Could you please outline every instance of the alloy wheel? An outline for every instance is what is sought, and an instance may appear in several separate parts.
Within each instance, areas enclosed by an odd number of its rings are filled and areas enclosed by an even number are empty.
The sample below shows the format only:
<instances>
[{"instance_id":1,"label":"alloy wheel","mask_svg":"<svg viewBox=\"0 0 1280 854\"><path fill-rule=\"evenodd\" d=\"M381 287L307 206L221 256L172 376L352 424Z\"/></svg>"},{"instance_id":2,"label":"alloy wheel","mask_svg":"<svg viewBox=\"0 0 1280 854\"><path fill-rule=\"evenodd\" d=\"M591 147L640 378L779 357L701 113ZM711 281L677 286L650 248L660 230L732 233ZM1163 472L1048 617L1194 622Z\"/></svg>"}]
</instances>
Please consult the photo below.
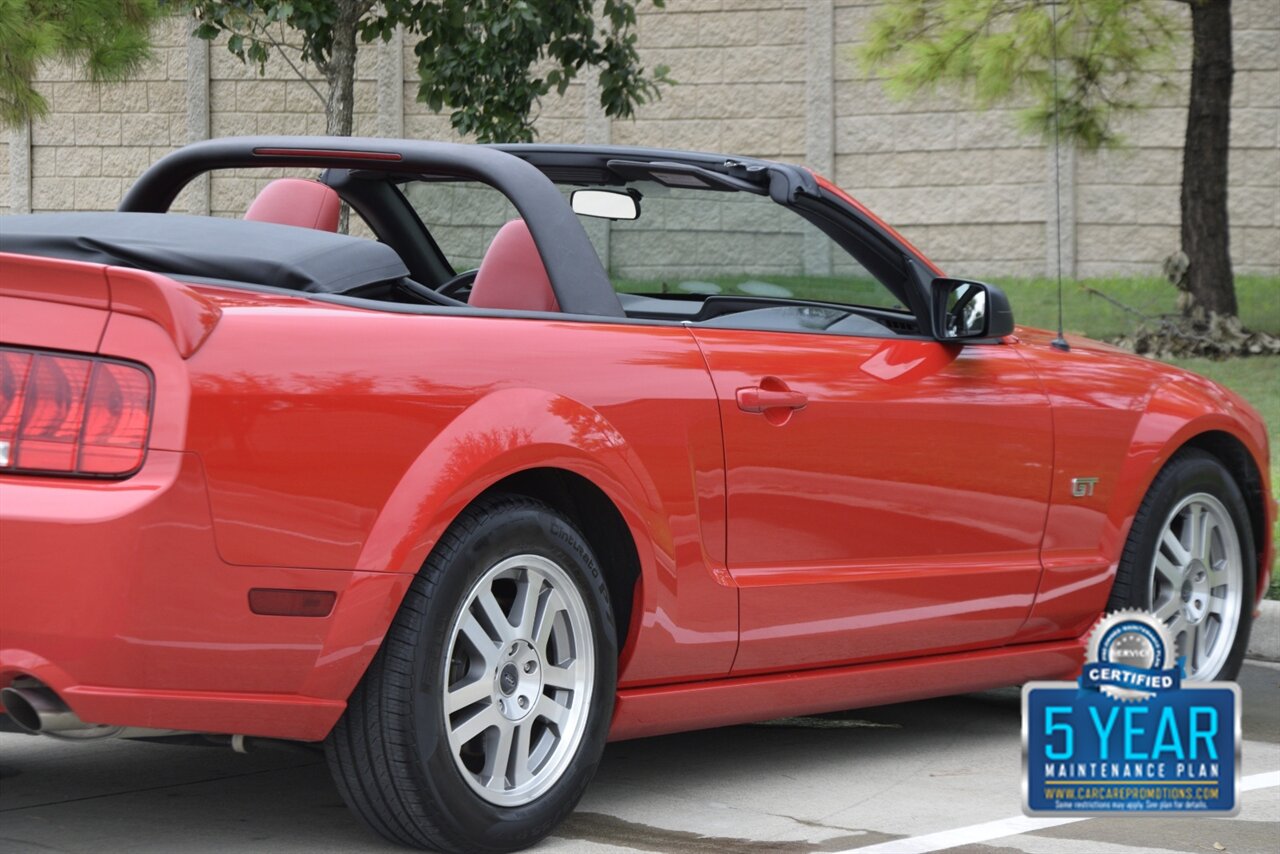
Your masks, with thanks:
<instances>
[{"instance_id":1,"label":"alloy wheel","mask_svg":"<svg viewBox=\"0 0 1280 854\"><path fill-rule=\"evenodd\" d=\"M1185 497L1176 504L1164 523L1152 563L1149 609L1170 629L1180 655L1185 656L1187 677L1197 681L1211 680L1221 671L1233 647L1242 607L1243 573L1242 551L1237 530L1227 509L1219 499L1209 493L1200 492Z\"/></svg>"},{"instance_id":2,"label":"alloy wheel","mask_svg":"<svg viewBox=\"0 0 1280 854\"><path fill-rule=\"evenodd\" d=\"M586 603L567 572L556 563L540 555L524 554L504 559L483 573L469 593L451 628L446 683L443 688L444 719L450 753L459 772L475 793L496 806L520 806L539 798L561 778L582 740L595 681L594 640Z\"/></svg>"}]
</instances>

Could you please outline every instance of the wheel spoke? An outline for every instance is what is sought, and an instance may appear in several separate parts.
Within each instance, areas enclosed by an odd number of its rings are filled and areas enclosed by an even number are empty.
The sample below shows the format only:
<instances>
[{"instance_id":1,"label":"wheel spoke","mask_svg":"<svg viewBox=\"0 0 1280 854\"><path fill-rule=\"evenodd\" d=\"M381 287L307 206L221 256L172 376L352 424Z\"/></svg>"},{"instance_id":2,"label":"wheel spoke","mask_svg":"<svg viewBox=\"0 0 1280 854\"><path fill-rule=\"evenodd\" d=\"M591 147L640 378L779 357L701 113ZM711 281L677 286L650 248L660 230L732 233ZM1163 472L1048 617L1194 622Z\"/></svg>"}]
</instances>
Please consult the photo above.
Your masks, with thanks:
<instances>
[{"instance_id":1,"label":"wheel spoke","mask_svg":"<svg viewBox=\"0 0 1280 854\"><path fill-rule=\"evenodd\" d=\"M499 645L481 625L474 615L467 613L461 619L458 626L458 636L465 636L475 651L481 657L485 670L490 669L495 665L497 658Z\"/></svg>"},{"instance_id":2,"label":"wheel spoke","mask_svg":"<svg viewBox=\"0 0 1280 854\"><path fill-rule=\"evenodd\" d=\"M1202 622L1188 628L1187 656L1192 672L1199 670L1204 659L1206 634L1204 623Z\"/></svg>"},{"instance_id":3,"label":"wheel spoke","mask_svg":"<svg viewBox=\"0 0 1280 854\"><path fill-rule=\"evenodd\" d=\"M534 710L535 716L544 718L562 732L564 723L569 718L570 710L566 707L546 696L542 696L539 700Z\"/></svg>"},{"instance_id":4,"label":"wheel spoke","mask_svg":"<svg viewBox=\"0 0 1280 854\"><path fill-rule=\"evenodd\" d=\"M514 639L515 633L511 623L494 596L491 589L486 589L478 594L476 599L487 619L497 633L500 641L504 643Z\"/></svg>"},{"instance_id":5,"label":"wheel spoke","mask_svg":"<svg viewBox=\"0 0 1280 854\"><path fill-rule=\"evenodd\" d=\"M1220 559L1217 561L1206 564L1211 588L1216 589L1226 585L1229 581L1229 577L1227 561Z\"/></svg>"},{"instance_id":6,"label":"wheel spoke","mask_svg":"<svg viewBox=\"0 0 1280 854\"><path fill-rule=\"evenodd\" d=\"M536 630L534 634L533 645L545 657L547 653L547 647L554 627L556 615L566 609L566 605L560 593L553 588L546 597L538 615Z\"/></svg>"},{"instance_id":7,"label":"wheel spoke","mask_svg":"<svg viewBox=\"0 0 1280 854\"><path fill-rule=\"evenodd\" d=\"M497 729L496 734L490 736L486 749L484 775L486 788L501 791L507 787L508 771L510 767L512 747L514 743L514 724L503 718Z\"/></svg>"},{"instance_id":8,"label":"wheel spoke","mask_svg":"<svg viewBox=\"0 0 1280 854\"><path fill-rule=\"evenodd\" d=\"M515 744L513 750L512 779L512 786L519 787L532 778L533 774L530 764L530 745L532 725L532 721L527 721L516 728Z\"/></svg>"},{"instance_id":9,"label":"wheel spoke","mask_svg":"<svg viewBox=\"0 0 1280 854\"><path fill-rule=\"evenodd\" d=\"M538 605L544 583L542 576L531 570L526 570L525 581L521 586L516 602L513 606L512 613L518 617L515 629L518 636L525 638L532 637L534 632Z\"/></svg>"},{"instance_id":10,"label":"wheel spoke","mask_svg":"<svg viewBox=\"0 0 1280 854\"><path fill-rule=\"evenodd\" d=\"M1154 564L1157 571L1166 581L1169 586L1176 592L1181 586L1183 578L1183 572L1181 568L1177 566L1161 553L1157 553Z\"/></svg>"},{"instance_id":11,"label":"wheel spoke","mask_svg":"<svg viewBox=\"0 0 1280 854\"><path fill-rule=\"evenodd\" d=\"M447 697L446 710L448 714L453 714L490 697L492 688L489 677L483 676L469 683L450 690Z\"/></svg>"},{"instance_id":12,"label":"wheel spoke","mask_svg":"<svg viewBox=\"0 0 1280 854\"><path fill-rule=\"evenodd\" d=\"M507 721L497 710L496 706L492 705L481 710L452 729L451 733L455 754L464 745L481 733L492 727L499 727Z\"/></svg>"},{"instance_id":13,"label":"wheel spoke","mask_svg":"<svg viewBox=\"0 0 1280 854\"><path fill-rule=\"evenodd\" d=\"M548 665L543 668L543 682L547 685L558 688L571 689L575 688L575 666L572 664L568 667Z\"/></svg>"},{"instance_id":14,"label":"wheel spoke","mask_svg":"<svg viewBox=\"0 0 1280 854\"><path fill-rule=\"evenodd\" d=\"M1230 590L1224 586L1220 586L1220 588L1210 588L1210 592L1208 592L1208 611L1220 615L1228 605L1231 594Z\"/></svg>"},{"instance_id":15,"label":"wheel spoke","mask_svg":"<svg viewBox=\"0 0 1280 854\"><path fill-rule=\"evenodd\" d=\"M1170 528L1166 528L1162 536L1161 541L1163 545L1169 552L1175 564L1180 566L1184 566L1190 562L1191 558L1190 554L1183 544L1174 534Z\"/></svg>"},{"instance_id":16,"label":"wheel spoke","mask_svg":"<svg viewBox=\"0 0 1280 854\"><path fill-rule=\"evenodd\" d=\"M1203 557L1205 534L1205 529L1208 519L1203 507L1197 503L1191 503L1187 509L1187 516L1181 540L1191 558Z\"/></svg>"},{"instance_id":17,"label":"wheel spoke","mask_svg":"<svg viewBox=\"0 0 1280 854\"><path fill-rule=\"evenodd\" d=\"M1182 603L1178 596L1173 595L1162 605L1154 612L1156 617L1162 622L1169 624L1180 611Z\"/></svg>"},{"instance_id":18,"label":"wheel spoke","mask_svg":"<svg viewBox=\"0 0 1280 854\"><path fill-rule=\"evenodd\" d=\"M1218 523L1210 513L1202 511L1203 521L1200 539L1200 550L1194 554L1207 566L1211 565L1214 539L1214 535L1218 530Z\"/></svg>"}]
</instances>

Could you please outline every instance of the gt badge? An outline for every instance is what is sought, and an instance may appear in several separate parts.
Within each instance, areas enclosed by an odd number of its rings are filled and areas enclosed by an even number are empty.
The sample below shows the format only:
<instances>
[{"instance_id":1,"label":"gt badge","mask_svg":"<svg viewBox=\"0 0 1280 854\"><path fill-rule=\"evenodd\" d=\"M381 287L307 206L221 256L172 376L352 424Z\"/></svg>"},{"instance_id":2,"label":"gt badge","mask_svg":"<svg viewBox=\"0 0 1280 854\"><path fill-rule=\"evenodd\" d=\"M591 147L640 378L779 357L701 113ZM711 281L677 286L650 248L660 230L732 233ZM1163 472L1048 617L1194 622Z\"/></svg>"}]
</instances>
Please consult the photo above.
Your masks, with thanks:
<instances>
[{"instance_id":1,"label":"gt badge","mask_svg":"<svg viewBox=\"0 0 1280 854\"><path fill-rule=\"evenodd\" d=\"M1095 477L1084 477L1071 479L1072 493L1073 497L1080 498L1094 495L1095 486L1098 482L1099 478Z\"/></svg>"}]
</instances>

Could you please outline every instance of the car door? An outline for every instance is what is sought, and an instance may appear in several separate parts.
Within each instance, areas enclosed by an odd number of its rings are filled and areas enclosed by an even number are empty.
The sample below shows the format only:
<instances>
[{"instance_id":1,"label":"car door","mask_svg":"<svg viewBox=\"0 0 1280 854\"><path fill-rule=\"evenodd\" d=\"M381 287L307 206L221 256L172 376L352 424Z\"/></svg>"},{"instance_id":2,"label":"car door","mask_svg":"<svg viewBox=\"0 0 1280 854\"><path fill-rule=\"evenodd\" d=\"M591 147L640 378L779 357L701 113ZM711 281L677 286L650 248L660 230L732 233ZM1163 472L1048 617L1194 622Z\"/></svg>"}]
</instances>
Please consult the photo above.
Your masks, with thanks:
<instances>
[{"instance_id":1,"label":"car door","mask_svg":"<svg viewBox=\"0 0 1280 854\"><path fill-rule=\"evenodd\" d=\"M732 671L750 673L889 659L1002 644L1013 637L1027 616L1041 576L1039 549L1048 509L1053 439L1050 402L1013 343L942 343L920 333L920 319L904 309L918 285L900 247L877 233L858 209L816 185L793 198L781 192L752 192L663 172L626 186L639 203L636 219L607 222L608 240L596 246L615 283L639 315L682 319L701 349L714 385L724 438L727 574L739 593L740 640Z\"/></svg>"},{"instance_id":2,"label":"car door","mask_svg":"<svg viewBox=\"0 0 1280 854\"><path fill-rule=\"evenodd\" d=\"M1012 343L958 345L917 338L879 338L748 329L691 328L714 380L722 419L726 460L729 570L740 589L740 644L733 672L744 673L906 657L997 645L1012 637L1028 613L1042 572L1038 556L1051 479L1052 427L1048 399Z\"/></svg>"}]
</instances>

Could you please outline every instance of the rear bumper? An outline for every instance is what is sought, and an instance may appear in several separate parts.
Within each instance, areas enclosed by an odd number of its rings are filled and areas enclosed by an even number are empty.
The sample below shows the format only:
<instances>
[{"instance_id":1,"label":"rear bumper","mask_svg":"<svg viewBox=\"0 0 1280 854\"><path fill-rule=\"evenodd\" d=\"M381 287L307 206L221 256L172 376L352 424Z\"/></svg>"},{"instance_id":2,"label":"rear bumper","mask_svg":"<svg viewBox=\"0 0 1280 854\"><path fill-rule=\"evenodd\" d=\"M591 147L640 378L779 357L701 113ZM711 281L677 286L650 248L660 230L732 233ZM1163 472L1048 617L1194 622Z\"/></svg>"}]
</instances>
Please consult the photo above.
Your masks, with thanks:
<instances>
[{"instance_id":1,"label":"rear bumper","mask_svg":"<svg viewBox=\"0 0 1280 854\"><path fill-rule=\"evenodd\" d=\"M345 708L345 702L375 653L412 577L387 573L231 565L220 559L214 540L202 467L195 454L152 450L141 473L116 483L11 477L0 478L0 687L22 676L34 677L55 690L81 719L93 723L317 740L324 737ZM329 590L338 593L333 611L324 618L264 616L250 612L247 592L254 587Z\"/></svg>"}]
</instances>

